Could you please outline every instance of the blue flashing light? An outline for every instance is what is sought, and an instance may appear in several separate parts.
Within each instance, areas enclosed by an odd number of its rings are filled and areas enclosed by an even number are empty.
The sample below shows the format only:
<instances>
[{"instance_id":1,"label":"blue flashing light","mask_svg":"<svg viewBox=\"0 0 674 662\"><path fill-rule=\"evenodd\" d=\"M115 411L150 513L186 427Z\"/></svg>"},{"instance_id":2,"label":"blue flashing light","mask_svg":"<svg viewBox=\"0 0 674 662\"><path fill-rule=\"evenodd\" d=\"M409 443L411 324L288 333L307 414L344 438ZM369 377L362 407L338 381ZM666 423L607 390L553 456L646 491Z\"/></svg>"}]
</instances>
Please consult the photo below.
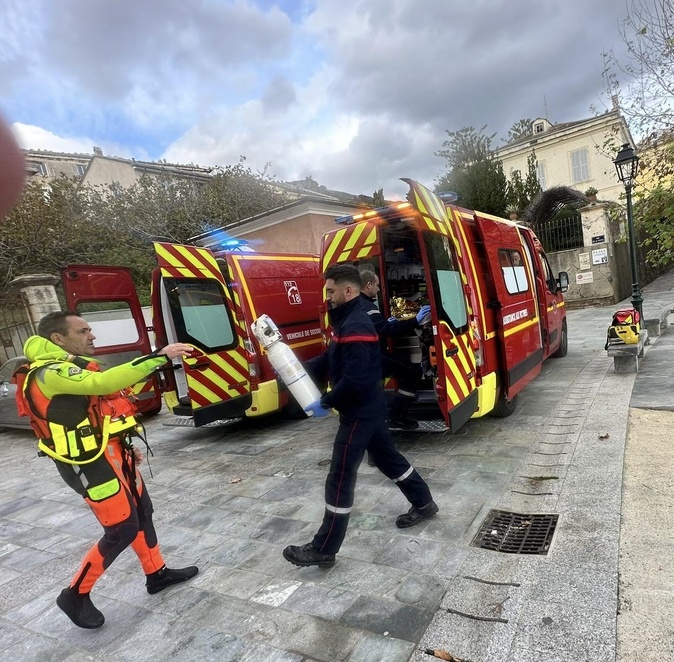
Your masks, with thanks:
<instances>
[{"instance_id":1,"label":"blue flashing light","mask_svg":"<svg viewBox=\"0 0 674 662\"><path fill-rule=\"evenodd\" d=\"M221 250L229 251L234 250L243 246L247 246L248 242L244 239L227 239L219 243L218 246Z\"/></svg>"},{"instance_id":2,"label":"blue flashing light","mask_svg":"<svg viewBox=\"0 0 674 662\"><path fill-rule=\"evenodd\" d=\"M445 203L452 203L458 200L459 196L458 194L452 191L447 191L445 192L438 192L436 195Z\"/></svg>"}]
</instances>

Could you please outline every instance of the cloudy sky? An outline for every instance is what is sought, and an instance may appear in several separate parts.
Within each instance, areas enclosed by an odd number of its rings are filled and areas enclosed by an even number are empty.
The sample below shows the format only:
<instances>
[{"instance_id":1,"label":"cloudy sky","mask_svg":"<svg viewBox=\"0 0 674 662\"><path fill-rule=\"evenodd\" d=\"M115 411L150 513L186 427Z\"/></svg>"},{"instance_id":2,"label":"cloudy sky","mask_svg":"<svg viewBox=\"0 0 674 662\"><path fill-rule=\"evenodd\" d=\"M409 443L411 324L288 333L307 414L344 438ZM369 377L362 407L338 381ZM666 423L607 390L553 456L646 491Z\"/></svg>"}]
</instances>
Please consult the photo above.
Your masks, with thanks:
<instances>
[{"instance_id":1,"label":"cloudy sky","mask_svg":"<svg viewBox=\"0 0 674 662\"><path fill-rule=\"evenodd\" d=\"M10 120L24 148L91 153L94 144L110 155L211 166L234 164L244 155L249 166L287 181L310 176L329 188L368 194L381 186L388 197L404 194L407 188L397 178L411 177L431 186L444 169L443 160L434 155L450 130L471 126L497 133L496 146L519 118L547 117L553 123L587 118L608 106L602 80L603 50L623 50L617 26L626 13L622 0L471 0L80 0L2 0L0 12L0 111Z\"/></svg>"}]
</instances>

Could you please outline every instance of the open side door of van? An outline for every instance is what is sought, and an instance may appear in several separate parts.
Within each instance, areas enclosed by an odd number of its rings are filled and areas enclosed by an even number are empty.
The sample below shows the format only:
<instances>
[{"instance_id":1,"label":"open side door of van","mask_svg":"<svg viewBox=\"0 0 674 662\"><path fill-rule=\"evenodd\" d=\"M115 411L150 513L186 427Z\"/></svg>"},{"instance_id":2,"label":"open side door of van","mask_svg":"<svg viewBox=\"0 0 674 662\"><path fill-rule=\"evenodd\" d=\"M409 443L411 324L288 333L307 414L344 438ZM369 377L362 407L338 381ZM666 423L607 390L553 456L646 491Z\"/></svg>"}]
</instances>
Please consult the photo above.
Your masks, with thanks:
<instances>
[{"instance_id":1,"label":"open side door of van","mask_svg":"<svg viewBox=\"0 0 674 662\"><path fill-rule=\"evenodd\" d=\"M464 288L465 278L465 268L459 256L456 230L443 202L432 191L412 180L404 179L411 187L408 199L421 215L424 222L421 232L425 269L430 303L437 319L433 329L437 368L436 392L441 410L452 433L461 428L478 409L478 393L476 383L476 362L472 341L468 310Z\"/></svg>"},{"instance_id":2,"label":"open side door of van","mask_svg":"<svg viewBox=\"0 0 674 662\"><path fill-rule=\"evenodd\" d=\"M540 372L544 357L543 340L541 331L539 303L536 291L536 279L530 250L516 224L475 212L476 226L483 240L487 256L487 260L498 299L486 304L497 309L498 333L503 349L501 367L507 392L507 398L511 399Z\"/></svg>"},{"instance_id":3,"label":"open side door of van","mask_svg":"<svg viewBox=\"0 0 674 662\"><path fill-rule=\"evenodd\" d=\"M148 333L148 325L139 302L130 270L124 267L81 265L71 265L62 269L62 282L68 310L76 312L88 322L95 336L96 358L102 361L103 367L112 367L149 353L152 349ZM136 404L140 412L148 414L157 413L161 408L161 399L159 378L155 373L132 387L137 399Z\"/></svg>"},{"instance_id":4,"label":"open side door of van","mask_svg":"<svg viewBox=\"0 0 674 662\"><path fill-rule=\"evenodd\" d=\"M194 346L195 352L189 357L174 360L175 391L166 395L166 403L176 415L192 415L196 427L218 420L243 416L252 403L249 366L249 355L243 343L247 336L244 320L237 315L230 289L212 253L207 249L190 246L156 242L154 246L158 261L160 277L155 279L153 290L153 317L163 325L159 335L169 343L182 342Z\"/></svg>"}]
</instances>

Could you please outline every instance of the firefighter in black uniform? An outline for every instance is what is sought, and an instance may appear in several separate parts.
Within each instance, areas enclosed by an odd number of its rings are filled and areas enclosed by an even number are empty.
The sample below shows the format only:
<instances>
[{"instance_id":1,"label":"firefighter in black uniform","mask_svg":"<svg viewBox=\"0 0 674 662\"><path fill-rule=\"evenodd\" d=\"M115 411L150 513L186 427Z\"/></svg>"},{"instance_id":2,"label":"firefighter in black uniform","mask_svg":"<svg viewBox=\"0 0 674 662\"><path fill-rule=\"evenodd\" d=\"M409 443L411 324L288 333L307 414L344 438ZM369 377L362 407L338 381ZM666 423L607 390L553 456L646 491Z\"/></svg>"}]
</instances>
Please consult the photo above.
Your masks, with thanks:
<instances>
[{"instance_id":1,"label":"firefighter in black uniform","mask_svg":"<svg viewBox=\"0 0 674 662\"><path fill-rule=\"evenodd\" d=\"M381 371L381 354L378 335L360 297L360 274L352 265L336 265L327 269L324 275L333 334L327 350L306 364L309 371L319 382L329 381L332 387L315 406L314 414L325 415L332 407L340 413L340 425L334 442L331 463L325 487L326 504L323 521L312 542L301 546L288 546L282 551L285 559L298 566L332 567L346 533L349 517L353 504L357 470L367 448L380 471L393 480L412 505L408 512L397 517L396 524L399 528L409 527L435 515L438 509L424 480L395 447L387 423Z\"/></svg>"},{"instance_id":2,"label":"firefighter in black uniform","mask_svg":"<svg viewBox=\"0 0 674 662\"><path fill-rule=\"evenodd\" d=\"M382 369L383 377L393 376L398 384L398 389L392 404L389 424L391 428L410 430L418 428L418 421L408 417L408 410L416 396L421 378L421 367L390 353L387 346L387 338L411 334L429 317L430 305L422 306L416 316L405 321L392 317L386 320L375 303L379 289L379 279L373 271L365 270L361 273L361 298L365 309L373 322L379 336L382 350Z\"/></svg>"}]
</instances>

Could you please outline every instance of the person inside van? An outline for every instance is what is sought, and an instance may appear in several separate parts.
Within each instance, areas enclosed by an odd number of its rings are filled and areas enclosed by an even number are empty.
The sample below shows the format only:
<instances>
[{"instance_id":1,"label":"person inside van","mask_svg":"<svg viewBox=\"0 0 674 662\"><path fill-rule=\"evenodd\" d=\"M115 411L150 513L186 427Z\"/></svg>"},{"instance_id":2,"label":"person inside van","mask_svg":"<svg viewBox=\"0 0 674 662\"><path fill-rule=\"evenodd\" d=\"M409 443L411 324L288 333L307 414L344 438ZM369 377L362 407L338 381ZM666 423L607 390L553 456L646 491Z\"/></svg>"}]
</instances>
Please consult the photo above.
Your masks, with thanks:
<instances>
[{"instance_id":1,"label":"person inside van","mask_svg":"<svg viewBox=\"0 0 674 662\"><path fill-rule=\"evenodd\" d=\"M379 336L382 353L382 372L384 377L394 377L398 384L398 390L390 408L389 419L389 427L396 429L410 430L418 428L419 422L408 416L408 411L416 396L421 378L420 366L393 353L388 350L387 339L411 334L430 317L430 305L422 306L416 316L406 320L400 320L395 317L384 318L376 303L380 287L379 277L372 270L365 270L360 273L361 279L361 298L365 309L376 329Z\"/></svg>"}]
</instances>

